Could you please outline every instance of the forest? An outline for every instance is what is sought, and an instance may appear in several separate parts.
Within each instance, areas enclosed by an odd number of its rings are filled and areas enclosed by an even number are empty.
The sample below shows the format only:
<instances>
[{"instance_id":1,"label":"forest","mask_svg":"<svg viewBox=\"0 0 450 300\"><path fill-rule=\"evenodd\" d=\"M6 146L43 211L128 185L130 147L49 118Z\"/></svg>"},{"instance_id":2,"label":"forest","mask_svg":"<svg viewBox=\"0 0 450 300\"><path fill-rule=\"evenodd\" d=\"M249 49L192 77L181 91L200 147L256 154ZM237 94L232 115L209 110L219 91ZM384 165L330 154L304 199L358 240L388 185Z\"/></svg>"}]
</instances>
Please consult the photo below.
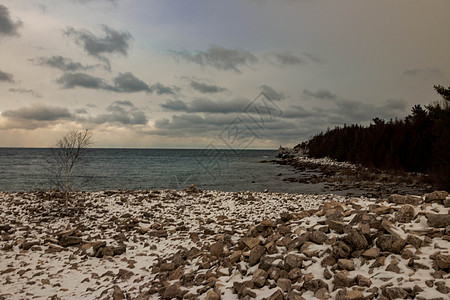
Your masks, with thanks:
<instances>
[{"instance_id":1,"label":"forest","mask_svg":"<svg viewBox=\"0 0 450 300\"><path fill-rule=\"evenodd\" d=\"M450 190L450 89L437 85L434 90L443 98L426 106L416 105L411 109L411 114L403 119L386 121L377 117L373 121L369 126L353 125L346 125L327 130L313 137L308 141L294 147L307 149L309 157L319 158L328 157L341 161L346 161L372 168L423 173L428 174L431 182L441 189Z\"/></svg>"}]
</instances>

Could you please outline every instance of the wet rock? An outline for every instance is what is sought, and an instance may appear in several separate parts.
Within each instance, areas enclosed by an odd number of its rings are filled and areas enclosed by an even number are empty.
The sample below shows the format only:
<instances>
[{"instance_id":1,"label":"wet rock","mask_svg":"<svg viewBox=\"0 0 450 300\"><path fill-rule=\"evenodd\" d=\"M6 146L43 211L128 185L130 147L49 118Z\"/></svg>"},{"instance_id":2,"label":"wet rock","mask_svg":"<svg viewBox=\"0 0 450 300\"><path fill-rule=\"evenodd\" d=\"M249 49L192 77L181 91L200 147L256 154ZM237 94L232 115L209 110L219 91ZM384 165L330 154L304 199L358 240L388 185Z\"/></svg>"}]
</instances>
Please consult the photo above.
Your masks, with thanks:
<instances>
[{"instance_id":1,"label":"wet rock","mask_svg":"<svg viewBox=\"0 0 450 300\"><path fill-rule=\"evenodd\" d=\"M450 214L434 214L430 213L426 215L427 219L427 223L430 227L439 228L445 228L450 225Z\"/></svg>"},{"instance_id":2,"label":"wet rock","mask_svg":"<svg viewBox=\"0 0 450 300\"><path fill-rule=\"evenodd\" d=\"M400 252L403 248L405 246L406 242L402 239L393 235L381 235L376 241L376 245L383 251L388 251L394 253L400 253Z\"/></svg>"},{"instance_id":3,"label":"wet rock","mask_svg":"<svg viewBox=\"0 0 450 300\"><path fill-rule=\"evenodd\" d=\"M410 220L413 220L415 216L415 211L413 206L409 205L403 205L395 214L395 218L397 222L404 223L408 223L412 221Z\"/></svg>"}]
</instances>

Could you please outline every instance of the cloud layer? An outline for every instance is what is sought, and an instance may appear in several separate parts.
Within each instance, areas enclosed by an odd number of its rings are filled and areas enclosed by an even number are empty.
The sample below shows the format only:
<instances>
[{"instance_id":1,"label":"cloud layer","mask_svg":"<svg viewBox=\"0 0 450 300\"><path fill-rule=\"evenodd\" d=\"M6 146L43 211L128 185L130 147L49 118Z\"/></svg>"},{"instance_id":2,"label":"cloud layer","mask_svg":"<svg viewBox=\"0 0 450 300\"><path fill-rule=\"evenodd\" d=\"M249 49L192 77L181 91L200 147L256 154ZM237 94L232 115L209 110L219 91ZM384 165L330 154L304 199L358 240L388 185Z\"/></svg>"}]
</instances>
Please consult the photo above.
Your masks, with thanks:
<instances>
[{"instance_id":1,"label":"cloud layer","mask_svg":"<svg viewBox=\"0 0 450 300\"><path fill-rule=\"evenodd\" d=\"M18 30L23 24L23 22L19 20L15 21L11 18L9 11L9 9L5 6L1 4L0 5L0 38L2 35L9 36L15 36L19 35Z\"/></svg>"}]
</instances>

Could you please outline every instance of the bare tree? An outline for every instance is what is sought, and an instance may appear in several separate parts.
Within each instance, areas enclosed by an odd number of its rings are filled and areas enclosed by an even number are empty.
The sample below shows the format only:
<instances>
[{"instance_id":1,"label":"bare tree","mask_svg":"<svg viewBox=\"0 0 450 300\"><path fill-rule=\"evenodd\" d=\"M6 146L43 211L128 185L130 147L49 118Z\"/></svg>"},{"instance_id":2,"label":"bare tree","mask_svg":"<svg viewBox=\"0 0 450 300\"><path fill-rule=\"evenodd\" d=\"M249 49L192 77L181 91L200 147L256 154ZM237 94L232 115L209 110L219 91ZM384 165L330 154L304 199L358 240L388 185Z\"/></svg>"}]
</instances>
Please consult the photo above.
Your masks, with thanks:
<instances>
[{"instance_id":1,"label":"bare tree","mask_svg":"<svg viewBox=\"0 0 450 300\"><path fill-rule=\"evenodd\" d=\"M70 193L76 189L82 187L91 179L82 172L82 166L86 161L86 151L92 144L92 133L88 130L73 130L68 133L62 138L57 141L55 146L51 149L51 153L48 162L49 170L52 175L51 183L64 193L65 197L65 206L68 207Z\"/></svg>"}]
</instances>

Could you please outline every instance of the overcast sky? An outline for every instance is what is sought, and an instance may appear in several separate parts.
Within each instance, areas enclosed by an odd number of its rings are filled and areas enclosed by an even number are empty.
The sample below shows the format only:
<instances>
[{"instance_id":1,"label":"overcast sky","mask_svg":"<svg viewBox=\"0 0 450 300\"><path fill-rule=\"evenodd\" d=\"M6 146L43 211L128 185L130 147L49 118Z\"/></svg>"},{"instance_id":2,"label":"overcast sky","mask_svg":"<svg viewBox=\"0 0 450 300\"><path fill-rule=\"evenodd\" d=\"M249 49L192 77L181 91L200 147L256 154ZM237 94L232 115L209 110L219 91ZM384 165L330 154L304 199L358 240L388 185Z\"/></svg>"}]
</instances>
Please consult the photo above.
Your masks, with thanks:
<instances>
[{"instance_id":1,"label":"overcast sky","mask_svg":"<svg viewBox=\"0 0 450 300\"><path fill-rule=\"evenodd\" d=\"M227 1L147 0L0 0L0 147L45 147L53 145L56 139L71 129L90 129L94 133L95 147L138 147L203 148L211 144L219 148L277 148L280 144L292 146L328 128L353 123L367 124L375 117L387 119L406 116L414 104L426 104L439 99L433 89L433 84L450 85L450 0L231 0Z\"/></svg>"}]
</instances>

